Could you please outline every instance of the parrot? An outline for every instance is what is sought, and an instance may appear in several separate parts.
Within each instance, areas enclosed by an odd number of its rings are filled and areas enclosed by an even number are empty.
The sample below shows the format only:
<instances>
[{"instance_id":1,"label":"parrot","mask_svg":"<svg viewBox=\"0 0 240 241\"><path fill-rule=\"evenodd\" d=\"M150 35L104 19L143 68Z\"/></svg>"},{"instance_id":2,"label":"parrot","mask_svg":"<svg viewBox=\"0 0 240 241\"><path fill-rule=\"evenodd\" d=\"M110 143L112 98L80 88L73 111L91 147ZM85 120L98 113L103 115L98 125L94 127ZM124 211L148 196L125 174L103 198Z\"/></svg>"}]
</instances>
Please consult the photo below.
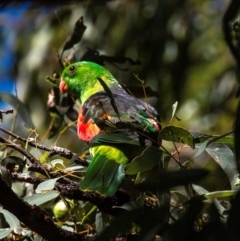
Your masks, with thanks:
<instances>
[{"instance_id":1,"label":"parrot","mask_svg":"<svg viewBox=\"0 0 240 241\"><path fill-rule=\"evenodd\" d=\"M158 138L161 127L158 113L155 108L143 101L135 98L126 91L106 68L93 62L83 61L79 61L66 66L61 75L59 89L61 93L67 92L79 99L81 106L78 114L77 125L77 134L80 139L90 144L89 152L92 158L85 175L83 179L80 183L80 190L90 192L95 192L103 196L113 196L120 188L125 178L124 168L133 158L147 146L160 146L161 140Z\"/></svg>"}]
</instances>

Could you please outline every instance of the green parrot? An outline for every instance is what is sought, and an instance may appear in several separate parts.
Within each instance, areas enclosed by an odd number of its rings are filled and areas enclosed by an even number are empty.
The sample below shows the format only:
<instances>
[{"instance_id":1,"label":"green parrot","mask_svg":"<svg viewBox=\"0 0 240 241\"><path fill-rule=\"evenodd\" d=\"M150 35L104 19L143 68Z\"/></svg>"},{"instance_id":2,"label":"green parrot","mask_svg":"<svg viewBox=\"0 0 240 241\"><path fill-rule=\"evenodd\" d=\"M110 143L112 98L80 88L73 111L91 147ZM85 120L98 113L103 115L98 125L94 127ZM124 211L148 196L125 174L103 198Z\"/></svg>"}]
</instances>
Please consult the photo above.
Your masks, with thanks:
<instances>
[{"instance_id":1,"label":"green parrot","mask_svg":"<svg viewBox=\"0 0 240 241\"><path fill-rule=\"evenodd\" d=\"M135 156L140 155L144 147L150 145L159 146L162 141L158 139L158 135L161 128L157 111L150 105L129 95L120 85L116 79L102 66L92 62L83 61L71 64L64 69L61 78L59 88L61 93L68 92L76 96L80 101L82 106L79 112L77 124L78 137L83 140L91 144L89 151L92 159L85 176L80 185L80 189L84 191L93 191L105 196L111 196L115 194L120 187L125 177L124 168Z\"/></svg>"}]
</instances>

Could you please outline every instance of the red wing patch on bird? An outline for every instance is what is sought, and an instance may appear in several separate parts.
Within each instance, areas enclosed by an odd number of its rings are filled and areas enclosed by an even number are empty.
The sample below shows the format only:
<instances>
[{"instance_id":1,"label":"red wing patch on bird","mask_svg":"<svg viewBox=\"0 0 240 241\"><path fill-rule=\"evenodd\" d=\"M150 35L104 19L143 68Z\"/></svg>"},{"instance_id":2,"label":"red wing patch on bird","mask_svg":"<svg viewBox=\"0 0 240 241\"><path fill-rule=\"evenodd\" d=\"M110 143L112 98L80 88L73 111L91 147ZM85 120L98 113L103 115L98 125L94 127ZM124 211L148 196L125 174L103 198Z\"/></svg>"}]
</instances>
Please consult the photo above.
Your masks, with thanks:
<instances>
[{"instance_id":1,"label":"red wing patch on bird","mask_svg":"<svg viewBox=\"0 0 240 241\"><path fill-rule=\"evenodd\" d=\"M155 127L156 131L160 132L158 131L160 131L160 127L158 123L157 123L155 119L152 118L148 118L149 122Z\"/></svg>"},{"instance_id":2,"label":"red wing patch on bird","mask_svg":"<svg viewBox=\"0 0 240 241\"><path fill-rule=\"evenodd\" d=\"M82 109L81 109L78 116L78 121L77 125L78 135L80 139L85 141L89 141L100 132L100 129L96 124L92 123L91 119L89 119L85 124L84 121L84 116L82 114Z\"/></svg>"}]
</instances>

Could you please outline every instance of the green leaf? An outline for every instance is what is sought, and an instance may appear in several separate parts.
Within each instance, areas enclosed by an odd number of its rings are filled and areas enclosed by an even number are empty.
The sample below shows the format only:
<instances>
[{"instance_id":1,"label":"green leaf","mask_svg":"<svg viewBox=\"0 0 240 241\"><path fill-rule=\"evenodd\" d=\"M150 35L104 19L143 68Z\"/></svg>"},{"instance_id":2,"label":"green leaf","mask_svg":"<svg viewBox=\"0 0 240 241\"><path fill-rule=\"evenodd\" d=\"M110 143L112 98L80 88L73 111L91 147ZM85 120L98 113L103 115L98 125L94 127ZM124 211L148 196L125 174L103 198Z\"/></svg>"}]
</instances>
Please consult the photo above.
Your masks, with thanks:
<instances>
[{"instance_id":1,"label":"green leaf","mask_svg":"<svg viewBox=\"0 0 240 241\"><path fill-rule=\"evenodd\" d=\"M192 134L188 131L185 129L179 127L173 126L165 126L160 132L159 137L164 140L169 141L180 143L183 143L188 145L192 148L194 149L195 147L194 138Z\"/></svg>"},{"instance_id":2,"label":"green leaf","mask_svg":"<svg viewBox=\"0 0 240 241\"><path fill-rule=\"evenodd\" d=\"M232 136L228 136L222 135L224 136L216 135L209 135L198 132L196 132L190 131L190 132L194 137L195 144L196 143L202 143L211 138L217 140L214 142L218 143L229 144L234 144L234 137Z\"/></svg>"},{"instance_id":3,"label":"green leaf","mask_svg":"<svg viewBox=\"0 0 240 241\"><path fill-rule=\"evenodd\" d=\"M8 211L4 209L0 208L0 214L1 212L4 216L4 217L9 225L11 229L12 229L16 228L20 226L20 222L17 217Z\"/></svg>"},{"instance_id":4,"label":"green leaf","mask_svg":"<svg viewBox=\"0 0 240 241\"><path fill-rule=\"evenodd\" d=\"M196 148L198 148L198 149L194 155L193 155L192 159L194 159L201 155L206 149L209 144L210 144L212 139L209 139L207 140L200 145L198 145L197 143Z\"/></svg>"},{"instance_id":5,"label":"green leaf","mask_svg":"<svg viewBox=\"0 0 240 241\"><path fill-rule=\"evenodd\" d=\"M49 179L39 184L35 191L37 193L44 193L46 192L54 189L56 181L62 177L57 177L59 178Z\"/></svg>"},{"instance_id":6,"label":"green leaf","mask_svg":"<svg viewBox=\"0 0 240 241\"><path fill-rule=\"evenodd\" d=\"M198 185L194 184L192 184L192 186L196 192L200 195L203 195L206 199L205 195L209 193L209 191L202 187ZM215 205L217 209L221 216L222 214L223 216L223 214L226 209L222 206L218 200L219 199L213 198L213 202Z\"/></svg>"},{"instance_id":7,"label":"green leaf","mask_svg":"<svg viewBox=\"0 0 240 241\"><path fill-rule=\"evenodd\" d=\"M219 140L223 140L225 138L231 138L227 136L233 132L230 132L223 135L219 136L208 136L204 142L200 145L197 145L195 146L199 148L197 152L196 152L192 158L193 159L197 157L203 153L209 144L210 145L212 143L219 143ZM194 143L200 142L198 140L199 139L195 139L195 142L196 140L198 141L196 142ZM233 144L231 143L230 143L228 144ZM195 135L196 137L196 134ZM206 135L205 136L206 138Z\"/></svg>"},{"instance_id":8,"label":"green leaf","mask_svg":"<svg viewBox=\"0 0 240 241\"><path fill-rule=\"evenodd\" d=\"M61 228L70 232L74 232L74 228L64 225L61 227Z\"/></svg>"},{"instance_id":9,"label":"green leaf","mask_svg":"<svg viewBox=\"0 0 240 241\"><path fill-rule=\"evenodd\" d=\"M50 162L53 167L54 167L58 164L62 165L63 167L64 165L63 160L61 159L56 159L54 160L53 160Z\"/></svg>"},{"instance_id":10,"label":"green leaf","mask_svg":"<svg viewBox=\"0 0 240 241\"><path fill-rule=\"evenodd\" d=\"M95 218L96 231L99 233L101 233L105 227L103 217L103 213L99 211L97 211Z\"/></svg>"},{"instance_id":11,"label":"green leaf","mask_svg":"<svg viewBox=\"0 0 240 241\"><path fill-rule=\"evenodd\" d=\"M142 153L141 155L133 159L132 162L125 166L125 173L129 175L133 175L138 173L141 172L147 171L151 169L158 164L161 160L162 154L163 156L163 151L157 148L158 147L150 146L152 147L147 147Z\"/></svg>"},{"instance_id":12,"label":"green leaf","mask_svg":"<svg viewBox=\"0 0 240 241\"><path fill-rule=\"evenodd\" d=\"M21 117L26 125L30 128L34 128L34 126L29 113L24 104L18 99L13 95L11 93L5 92L0 92L0 100L11 105L12 106L16 108L17 106L18 108L18 112Z\"/></svg>"},{"instance_id":13,"label":"green leaf","mask_svg":"<svg viewBox=\"0 0 240 241\"><path fill-rule=\"evenodd\" d=\"M219 164L228 177L231 185L232 189L236 188L235 185L238 176L237 169L237 168L234 155L232 151L229 147L224 144L218 143L210 143L206 149L206 152L215 160L217 164Z\"/></svg>"},{"instance_id":14,"label":"green leaf","mask_svg":"<svg viewBox=\"0 0 240 241\"><path fill-rule=\"evenodd\" d=\"M80 170L86 168L86 167L79 165L78 166L74 166L70 167L64 169L64 171L73 171Z\"/></svg>"},{"instance_id":15,"label":"green leaf","mask_svg":"<svg viewBox=\"0 0 240 241\"><path fill-rule=\"evenodd\" d=\"M97 207L96 206L92 206L92 208L84 215L82 219L82 223L84 223L84 222L93 212L97 210Z\"/></svg>"},{"instance_id":16,"label":"green leaf","mask_svg":"<svg viewBox=\"0 0 240 241\"><path fill-rule=\"evenodd\" d=\"M12 231L12 229L8 228L4 229L0 229L0 240L2 240L9 235Z\"/></svg>"},{"instance_id":17,"label":"green leaf","mask_svg":"<svg viewBox=\"0 0 240 241\"><path fill-rule=\"evenodd\" d=\"M172 120L175 115L177 109L178 103L178 101L176 101L172 106L172 116L171 118Z\"/></svg>"},{"instance_id":18,"label":"green leaf","mask_svg":"<svg viewBox=\"0 0 240 241\"><path fill-rule=\"evenodd\" d=\"M206 199L220 198L233 196L238 192L234 190L225 190L223 191L218 191L206 193L204 196Z\"/></svg>"},{"instance_id":19,"label":"green leaf","mask_svg":"<svg viewBox=\"0 0 240 241\"><path fill-rule=\"evenodd\" d=\"M54 199L59 196L59 193L55 191L51 191L47 192L43 194L33 194L32 196L28 196L24 198L24 201L28 202L31 205L36 205L38 206Z\"/></svg>"}]
</instances>

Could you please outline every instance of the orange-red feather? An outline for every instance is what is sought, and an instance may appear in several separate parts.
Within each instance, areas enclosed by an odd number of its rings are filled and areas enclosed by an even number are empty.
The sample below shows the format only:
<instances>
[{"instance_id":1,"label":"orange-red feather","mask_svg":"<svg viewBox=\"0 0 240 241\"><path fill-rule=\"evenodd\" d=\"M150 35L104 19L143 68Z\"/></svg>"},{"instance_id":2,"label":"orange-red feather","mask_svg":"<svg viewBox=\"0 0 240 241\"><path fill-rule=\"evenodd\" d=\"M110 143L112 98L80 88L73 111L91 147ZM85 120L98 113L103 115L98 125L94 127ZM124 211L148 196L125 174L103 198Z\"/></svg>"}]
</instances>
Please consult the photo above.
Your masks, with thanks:
<instances>
[{"instance_id":1,"label":"orange-red feather","mask_svg":"<svg viewBox=\"0 0 240 241\"><path fill-rule=\"evenodd\" d=\"M99 134L100 130L100 129L96 124L92 123L91 119L89 119L85 124L84 121L84 116L82 114L82 109L81 109L78 116L77 128L78 132L78 137L82 140L89 142L92 138L98 134Z\"/></svg>"}]
</instances>

